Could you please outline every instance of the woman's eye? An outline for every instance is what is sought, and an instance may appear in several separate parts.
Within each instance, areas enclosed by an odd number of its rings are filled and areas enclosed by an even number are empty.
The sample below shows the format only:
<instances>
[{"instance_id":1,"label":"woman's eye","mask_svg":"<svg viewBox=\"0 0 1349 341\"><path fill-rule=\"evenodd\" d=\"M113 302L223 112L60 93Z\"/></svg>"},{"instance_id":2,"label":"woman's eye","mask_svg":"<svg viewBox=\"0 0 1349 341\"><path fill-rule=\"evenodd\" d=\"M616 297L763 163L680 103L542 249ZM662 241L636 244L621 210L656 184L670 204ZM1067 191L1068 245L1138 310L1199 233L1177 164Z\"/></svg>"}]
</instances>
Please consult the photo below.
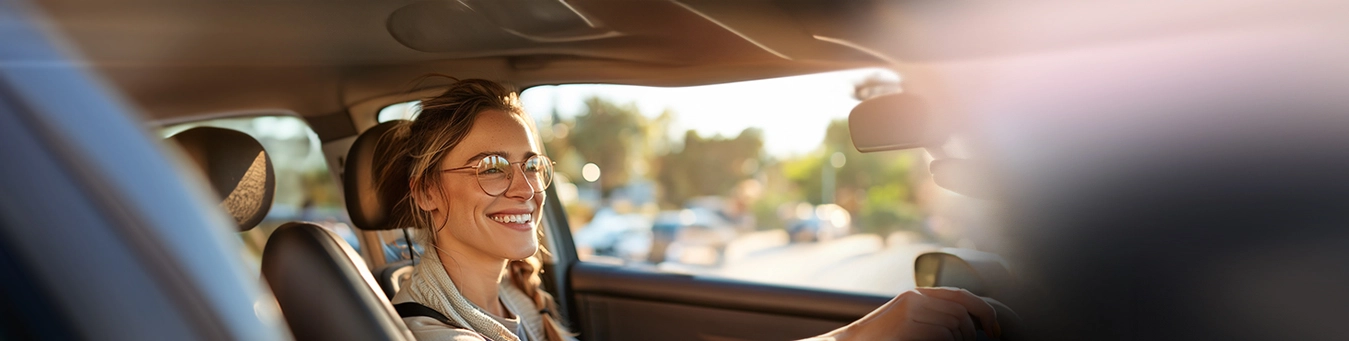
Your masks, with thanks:
<instances>
[{"instance_id":1,"label":"woman's eye","mask_svg":"<svg viewBox=\"0 0 1349 341\"><path fill-rule=\"evenodd\" d=\"M496 174L505 173L506 169L509 165L508 161L504 158L500 156L489 156L483 160L478 174Z\"/></svg>"}]
</instances>

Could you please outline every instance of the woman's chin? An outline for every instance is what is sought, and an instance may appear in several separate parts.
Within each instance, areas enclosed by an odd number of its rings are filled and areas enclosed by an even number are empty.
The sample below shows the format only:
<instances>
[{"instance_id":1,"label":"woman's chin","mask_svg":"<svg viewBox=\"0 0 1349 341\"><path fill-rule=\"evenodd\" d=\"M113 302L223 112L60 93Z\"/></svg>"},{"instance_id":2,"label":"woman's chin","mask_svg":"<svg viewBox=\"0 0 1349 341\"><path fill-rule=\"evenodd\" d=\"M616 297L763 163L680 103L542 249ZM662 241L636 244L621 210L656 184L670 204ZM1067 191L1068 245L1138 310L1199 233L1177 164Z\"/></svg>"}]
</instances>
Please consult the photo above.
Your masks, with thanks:
<instances>
[{"instance_id":1,"label":"woman's chin","mask_svg":"<svg viewBox=\"0 0 1349 341\"><path fill-rule=\"evenodd\" d=\"M538 251L538 247L537 242L531 241L531 245L527 247L523 247L517 248L513 250L508 251L507 258L513 260L519 260L527 258L532 256Z\"/></svg>"}]
</instances>

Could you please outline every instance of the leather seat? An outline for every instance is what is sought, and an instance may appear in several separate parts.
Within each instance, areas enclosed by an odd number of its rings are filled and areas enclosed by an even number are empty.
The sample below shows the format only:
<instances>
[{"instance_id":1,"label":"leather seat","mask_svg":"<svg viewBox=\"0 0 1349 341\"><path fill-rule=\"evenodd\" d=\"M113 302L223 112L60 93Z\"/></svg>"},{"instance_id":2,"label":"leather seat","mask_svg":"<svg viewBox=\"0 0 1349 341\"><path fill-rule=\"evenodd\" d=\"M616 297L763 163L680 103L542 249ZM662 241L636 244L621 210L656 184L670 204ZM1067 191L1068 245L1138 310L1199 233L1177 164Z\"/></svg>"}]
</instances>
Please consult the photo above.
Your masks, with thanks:
<instances>
[{"instance_id":1,"label":"leather seat","mask_svg":"<svg viewBox=\"0 0 1349 341\"><path fill-rule=\"evenodd\" d=\"M362 230L390 230L402 228L402 226L391 226L389 219L389 211L398 199L377 191L376 187L374 169L375 152L382 135L400 122L406 121L396 120L379 124L365 131L355 140L347 155L343 177L345 196L348 212L353 224ZM381 284L385 293L391 297L396 294L402 281L410 277L413 263L408 260L389 264L372 271L380 276L376 281Z\"/></svg>"},{"instance_id":2,"label":"leather seat","mask_svg":"<svg viewBox=\"0 0 1349 341\"><path fill-rule=\"evenodd\" d=\"M310 223L292 222L278 227L270 236L264 248L262 258L262 275L270 287L296 340L414 340L413 336L399 317L382 291L378 290L373 278L353 249L338 236L324 228ZM178 143L201 169L222 200L222 206L234 217L241 230L249 230L263 219L272 203L275 187L275 179L270 159L261 144L250 136L241 132L221 128L197 127L175 135L170 140Z\"/></svg>"},{"instance_id":3,"label":"leather seat","mask_svg":"<svg viewBox=\"0 0 1349 341\"><path fill-rule=\"evenodd\" d=\"M312 223L292 222L280 226L269 238L263 251L262 264L263 276L269 284L296 339L301 340L415 340L410 331L398 316L383 291L378 290L373 277L358 254L337 235Z\"/></svg>"}]
</instances>

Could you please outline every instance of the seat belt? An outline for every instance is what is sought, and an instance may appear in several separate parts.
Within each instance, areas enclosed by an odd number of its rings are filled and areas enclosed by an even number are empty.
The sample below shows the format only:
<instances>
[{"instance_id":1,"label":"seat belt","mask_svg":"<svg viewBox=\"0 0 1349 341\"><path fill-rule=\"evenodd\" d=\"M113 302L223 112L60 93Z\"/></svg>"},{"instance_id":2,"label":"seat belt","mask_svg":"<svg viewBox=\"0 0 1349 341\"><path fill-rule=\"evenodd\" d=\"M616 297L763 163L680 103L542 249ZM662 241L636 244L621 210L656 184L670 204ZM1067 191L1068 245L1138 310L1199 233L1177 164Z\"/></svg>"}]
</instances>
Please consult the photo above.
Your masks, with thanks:
<instances>
[{"instance_id":1,"label":"seat belt","mask_svg":"<svg viewBox=\"0 0 1349 341\"><path fill-rule=\"evenodd\" d=\"M416 302L405 302L394 305L395 310L402 318L417 317L429 317L457 329L469 329L459 325L441 313L431 308Z\"/></svg>"}]
</instances>

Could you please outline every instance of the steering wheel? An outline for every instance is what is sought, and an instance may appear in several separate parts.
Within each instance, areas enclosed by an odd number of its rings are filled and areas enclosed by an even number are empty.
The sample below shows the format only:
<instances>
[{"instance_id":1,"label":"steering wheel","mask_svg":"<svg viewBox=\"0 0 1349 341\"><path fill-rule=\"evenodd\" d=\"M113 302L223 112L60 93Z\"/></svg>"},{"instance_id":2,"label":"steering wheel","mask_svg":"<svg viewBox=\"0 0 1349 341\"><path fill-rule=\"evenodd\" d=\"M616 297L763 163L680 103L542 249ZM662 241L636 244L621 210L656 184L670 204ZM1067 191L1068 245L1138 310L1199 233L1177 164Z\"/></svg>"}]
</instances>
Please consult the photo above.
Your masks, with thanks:
<instances>
[{"instance_id":1,"label":"steering wheel","mask_svg":"<svg viewBox=\"0 0 1349 341\"><path fill-rule=\"evenodd\" d=\"M1002 338L994 338L987 334L979 323L978 319L974 319L976 330L976 341L990 341L994 340L1005 341L1022 341L1026 339L1023 329L1023 323L1020 317L1006 305L994 299L985 297L979 297L995 309L997 321L1002 330Z\"/></svg>"}]
</instances>

